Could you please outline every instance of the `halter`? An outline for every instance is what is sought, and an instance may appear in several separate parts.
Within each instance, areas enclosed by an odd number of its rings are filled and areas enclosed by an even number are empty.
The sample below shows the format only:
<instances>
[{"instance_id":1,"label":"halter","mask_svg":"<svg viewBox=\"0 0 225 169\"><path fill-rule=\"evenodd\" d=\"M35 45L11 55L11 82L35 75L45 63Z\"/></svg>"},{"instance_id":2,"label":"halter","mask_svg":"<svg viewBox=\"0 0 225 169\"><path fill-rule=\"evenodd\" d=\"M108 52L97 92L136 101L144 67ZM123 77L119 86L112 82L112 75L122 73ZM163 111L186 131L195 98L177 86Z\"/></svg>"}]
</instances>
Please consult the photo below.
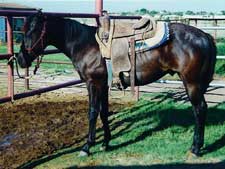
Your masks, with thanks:
<instances>
[{"instance_id":1,"label":"halter","mask_svg":"<svg viewBox=\"0 0 225 169\"><path fill-rule=\"evenodd\" d=\"M46 32L46 22L44 22L43 27L41 34L39 38L33 45L31 48L25 48L25 50L34 54L34 56L38 56L37 55L33 50L35 46L36 48L36 46L41 40L42 49L44 49L44 45L43 38ZM17 56L16 58L14 54L13 56L10 57L8 61L8 65L9 64L15 60L16 67L16 71L19 78L24 79L29 79L33 76L24 76L20 75L18 67L18 63ZM38 69L40 64L42 61L43 56L42 54L40 61L38 58L37 64L36 64L33 72L34 74L35 75Z\"/></svg>"},{"instance_id":2,"label":"halter","mask_svg":"<svg viewBox=\"0 0 225 169\"><path fill-rule=\"evenodd\" d=\"M29 53L33 53L35 57L36 55L37 57L37 55L33 50L41 40L41 45L43 50L44 46L44 44L43 40L44 42L43 38L46 32L46 20L43 25L43 28L40 36L38 40L33 44L31 48L25 48L25 51L26 49Z\"/></svg>"}]
</instances>

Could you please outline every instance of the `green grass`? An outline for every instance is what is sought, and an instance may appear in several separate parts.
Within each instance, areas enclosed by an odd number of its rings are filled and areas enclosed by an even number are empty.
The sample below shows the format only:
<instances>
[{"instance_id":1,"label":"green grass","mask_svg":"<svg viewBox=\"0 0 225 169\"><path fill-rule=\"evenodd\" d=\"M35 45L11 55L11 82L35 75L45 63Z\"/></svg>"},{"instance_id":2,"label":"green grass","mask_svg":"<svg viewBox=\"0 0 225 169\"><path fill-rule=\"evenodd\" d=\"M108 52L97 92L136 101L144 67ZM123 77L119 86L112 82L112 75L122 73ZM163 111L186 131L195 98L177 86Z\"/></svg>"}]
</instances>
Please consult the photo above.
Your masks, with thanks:
<instances>
[{"instance_id":1,"label":"green grass","mask_svg":"<svg viewBox=\"0 0 225 169\"><path fill-rule=\"evenodd\" d=\"M218 43L217 43L216 47L217 45L217 55L225 55L225 43L220 42Z\"/></svg>"},{"instance_id":2,"label":"green grass","mask_svg":"<svg viewBox=\"0 0 225 169\"><path fill-rule=\"evenodd\" d=\"M216 64L215 71L216 74L221 76L225 76L225 60L217 60ZM225 45L224 41L222 42L217 43L217 55L223 55L224 57L225 53Z\"/></svg>"},{"instance_id":3,"label":"green grass","mask_svg":"<svg viewBox=\"0 0 225 169\"><path fill-rule=\"evenodd\" d=\"M70 73L74 72L74 68L71 61L68 57L62 54L50 54L52 55L48 55L44 56L43 61L58 61L69 62L71 63L70 65L64 64L55 64L43 63L41 64L41 68L48 70L48 72L50 72L55 73L53 72L60 73Z\"/></svg>"},{"instance_id":4,"label":"green grass","mask_svg":"<svg viewBox=\"0 0 225 169\"><path fill-rule=\"evenodd\" d=\"M225 60L219 60L221 61L217 61L216 64L215 68L215 72L217 75L225 77Z\"/></svg>"},{"instance_id":5,"label":"green grass","mask_svg":"<svg viewBox=\"0 0 225 169\"><path fill-rule=\"evenodd\" d=\"M112 132L112 139L110 143L111 147L110 151L106 152L100 151L100 141L102 141L102 130L98 129L97 136L97 145L91 149L92 155L88 157L79 158L78 155L81 147L75 145L72 147L55 152L54 155L46 156L28 165L30 165L39 169L50 168L65 168L88 167L98 166L100 168L103 166L111 166L117 168L121 168L117 166L133 166L134 168L144 166L163 168L168 168L169 166L173 166L178 169L183 167L190 168L191 166L202 169L209 165L201 165L198 163L219 163L225 168L225 163L221 161L225 160L225 103L209 109L206 126L205 139L205 147L201 158L188 158L187 151L190 148L192 141L194 123L193 116L191 112L192 109L189 104L174 101L171 97L171 93L166 94L146 95L132 107L125 109L110 117L110 124Z\"/></svg>"},{"instance_id":6,"label":"green grass","mask_svg":"<svg viewBox=\"0 0 225 169\"><path fill-rule=\"evenodd\" d=\"M66 56L62 54L51 54L49 55L45 55L43 61L47 60L48 61L57 61L70 62L71 64L72 65L62 64L55 64L43 63L41 64L41 68L46 70L47 72L52 73L70 73L74 72L74 68L72 64L70 59ZM7 48L4 44L3 46L0 46L0 53L7 53ZM14 45L14 51L17 52L19 51L20 47L19 45ZM5 63L6 63L6 60L0 60L0 62ZM35 64L33 62L33 68Z\"/></svg>"},{"instance_id":7,"label":"green grass","mask_svg":"<svg viewBox=\"0 0 225 169\"><path fill-rule=\"evenodd\" d=\"M0 45L0 54L8 53L7 52L7 45ZM18 52L20 49L20 45L14 45L14 52Z\"/></svg>"}]
</instances>

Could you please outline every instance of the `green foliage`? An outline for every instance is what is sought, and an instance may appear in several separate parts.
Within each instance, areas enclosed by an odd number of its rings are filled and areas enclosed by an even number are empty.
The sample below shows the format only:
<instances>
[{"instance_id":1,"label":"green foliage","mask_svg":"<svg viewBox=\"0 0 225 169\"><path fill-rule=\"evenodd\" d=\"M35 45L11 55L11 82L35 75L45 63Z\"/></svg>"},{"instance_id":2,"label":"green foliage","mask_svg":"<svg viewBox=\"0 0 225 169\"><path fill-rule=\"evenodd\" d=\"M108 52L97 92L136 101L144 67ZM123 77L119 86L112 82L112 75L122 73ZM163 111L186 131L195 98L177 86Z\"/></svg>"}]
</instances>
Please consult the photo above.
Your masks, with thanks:
<instances>
[{"instance_id":1,"label":"green foliage","mask_svg":"<svg viewBox=\"0 0 225 169\"><path fill-rule=\"evenodd\" d=\"M216 74L221 76L225 76L225 60L217 60L215 68L215 72ZM216 46L217 46L217 55L223 55L224 57L225 53L225 45L224 41L225 41L224 39L220 39L217 41L219 41Z\"/></svg>"},{"instance_id":2,"label":"green foliage","mask_svg":"<svg viewBox=\"0 0 225 169\"><path fill-rule=\"evenodd\" d=\"M7 53L7 45L6 44L2 44L1 46L0 44L0 54L4 54ZM14 52L19 52L20 46L21 45L15 44L14 47Z\"/></svg>"},{"instance_id":3,"label":"green foliage","mask_svg":"<svg viewBox=\"0 0 225 169\"><path fill-rule=\"evenodd\" d=\"M225 55L225 43L217 43L216 47L217 45L217 55Z\"/></svg>"},{"instance_id":4,"label":"green foliage","mask_svg":"<svg viewBox=\"0 0 225 169\"><path fill-rule=\"evenodd\" d=\"M194 15L196 14L192 11L189 10L184 13L187 15Z\"/></svg>"},{"instance_id":5,"label":"green foliage","mask_svg":"<svg viewBox=\"0 0 225 169\"><path fill-rule=\"evenodd\" d=\"M151 10L153 11L149 11L149 15L154 16L158 14L159 14L159 12L155 10Z\"/></svg>"},{"instance_id":6,"label":"green foliage","mask_svg":"<svg viewBox=\"0 0 225 169\"><path fill-rule=\"evenodd\" d=\"M218 75L225 77L225 60L218 60L216 63L215 73Z\"/></svg>"},{"instance_id":7,"label":"green foliage","mask_svg":"<svg viewBox=\"0 0 225 169\"><path fill-rule=\"evenodd\" d=\"M141 15L144 15L149 13L149 11L147 9L143 8L141 9L139 10L141 11L139 11Z\"/></svg>"},{"instance_id":8,"label":"green foliage","mask_svg":"<svg viewBox=\"0 0 225 169\"><path fill-rule=\"evenodd\" d=\"M165 15L175 15L179 16L188 15L215 15L215 13L206 11L202 11L194 12L189 10L184 12L180 11L177 11L173 12L165 10L159 11L153 10L149 10L145 8L142 8L134 11L126 12L122 12L121 15L144 15L148 14L149 15L154 16L158 14ZM225 15L225 11L221 11L222 14Z\"/></svg>"},{"instance_id":9,"label":"green foliage","mask_svg":"<svg viewBox=\"0 0 225 169\"><path fill-rule=\"evenodd\" d=\"M7 46L5 45L0 45L0 54L8 53L7 52Z\"/></svg>"},{"instance_id":10,"label":"green foliage","mask_svg":"<svg viewBox=\"0 0 225 169\"><path fill-rule=\"evenodd\" d=\"M207 15L209 13L205 11L199 11L201 12L196 12L197 15Z\"/></svg>"},{"instance_id":11,"label":"green foliage","mask_svg":"<svg viewBox=\"0 0 225 169\"><path fill-rule=\"evenodd\" d=\"M147 9L143 8L140 9L135 11L136 14L139 15L144 15L149 14L149 11Z\"/></svg>"},{"instance_id":12,"label":"green foliage","mask_svg":"<svg viewBox=\"0 0 225 169\"><path fill-rule=\"evenodd\" d=\"M70 74L74 72L74 68L71 61L68 57L62 54L50 54L52 55L48 55L44 56L43 62L44 61L56 61L61 62L59 61L66 62L71 63L71 64L67 65L69 64L55 64L43 63L41 64L41 68L44 69L48 70L49 73L64 73L68 74L68 73Z\"/></svg>"},{"instance_id":13,"label":"green foliage","mask_svg":"<svg viewBox=\"0 0 225 169\"><path fill-rule=\"evenodd\" d=\"M225 45L225 38L217 38L216 41L216 43L224 43Z\"/></svg>"},{"instance_id":14,"label":"green foliage","mask_svg":"<svg viewBox=\"0 0 225 169\"><path fill-rule=\"evenodd\" d=\"M132 12L122 12L121 15L124 16L131 16L135 14Z\"/></svg>"},{"instance_id":15,"label":"green foliage","mask_svg":"<svg viewBox=\"0 0 225 169\"><path fill-rule=\"evenodd\" d=\"M183 16L184 13L182 12L175 12L173 13L174 15Z\"/></svg>"}]
</instances>

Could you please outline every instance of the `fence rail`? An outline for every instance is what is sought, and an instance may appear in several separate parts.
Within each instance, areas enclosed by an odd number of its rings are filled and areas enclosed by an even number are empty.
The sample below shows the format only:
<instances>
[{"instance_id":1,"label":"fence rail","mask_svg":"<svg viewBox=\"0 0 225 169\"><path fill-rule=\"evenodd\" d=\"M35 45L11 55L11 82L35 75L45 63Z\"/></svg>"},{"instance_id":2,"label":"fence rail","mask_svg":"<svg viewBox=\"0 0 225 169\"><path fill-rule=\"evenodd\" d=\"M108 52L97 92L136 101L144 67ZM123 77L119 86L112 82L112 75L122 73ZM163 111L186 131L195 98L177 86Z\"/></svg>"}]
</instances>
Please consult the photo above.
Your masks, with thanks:
<instances>
[{"instance_id":1,"label":"fence rail","mask_svg":"<svg viewBox=\"0 0 225 169\"><path fill-rule=\"evenodd\" d=\"M160 83L171 84L183 84L183 82L182 81L174 80L159 80L156 82ZM217 82L213 82L212 84L211 82L209 86L214 87L225 87L225 83Z\"/></svg>"},{"instance_id":2,"label":"fence rail","mask_svg":"<svg viewBox=\"0 0 225 169\"><path fill-rule=\"evenodd\" d=\"M225 27L217 26L208 26L206 27L196 27L203 30L225 30Z\"/></svg>"},{"instance_id":3,"label":"fence rail","mask_svg":"<svg viewBox=\"0 0 225 169\"><path fill-rule=\"evenodd\" d=\"M217 59L225 59L225 56L217 56Z\"/></svg>"}]
</instances>

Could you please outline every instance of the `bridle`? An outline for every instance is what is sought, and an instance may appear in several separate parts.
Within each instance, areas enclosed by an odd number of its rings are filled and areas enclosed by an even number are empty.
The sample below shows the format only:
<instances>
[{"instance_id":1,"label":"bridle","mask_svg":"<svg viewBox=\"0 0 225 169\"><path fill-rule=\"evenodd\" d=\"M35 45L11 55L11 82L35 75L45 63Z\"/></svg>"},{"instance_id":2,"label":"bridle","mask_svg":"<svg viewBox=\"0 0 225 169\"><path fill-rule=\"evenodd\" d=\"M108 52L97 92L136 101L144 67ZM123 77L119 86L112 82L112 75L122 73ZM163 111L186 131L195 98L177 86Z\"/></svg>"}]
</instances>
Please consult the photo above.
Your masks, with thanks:
<instances>
[{"instance_id":1,"label":"bridle","mask_svg":"<svg viewBox=\"0 0 225 169\"><path fill-rule=\"evenodd\" d=\"M27 48L24 49L29 53L35 54L33 55L36 56L38 55L35 53L33 49L36 47L39 42L41 42L41 46L43 50L44 48L44 39L43 39L46 33L46 20L43 24L43 26L40 37L38 39L32 46L33 47Z\"/></svg>"}]
</instances>

